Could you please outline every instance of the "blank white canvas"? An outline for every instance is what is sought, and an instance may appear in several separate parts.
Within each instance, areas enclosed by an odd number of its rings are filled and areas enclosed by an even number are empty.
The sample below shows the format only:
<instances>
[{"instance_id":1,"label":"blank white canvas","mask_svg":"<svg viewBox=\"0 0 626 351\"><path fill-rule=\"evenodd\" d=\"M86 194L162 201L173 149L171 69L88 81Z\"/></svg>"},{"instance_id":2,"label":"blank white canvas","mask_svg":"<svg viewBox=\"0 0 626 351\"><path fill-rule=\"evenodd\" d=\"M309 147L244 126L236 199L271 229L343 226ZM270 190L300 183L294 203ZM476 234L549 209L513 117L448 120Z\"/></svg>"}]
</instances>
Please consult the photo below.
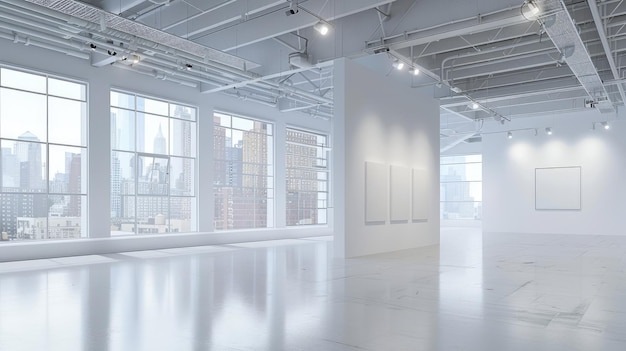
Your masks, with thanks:
<instances>
[{"instance_id":1,"label":"blank white canvas","mask_svg":"<svg viewBox=\"0 0 626 351\"><path fill-rule=\"evenodd\" d=\"M390 168L390 202L391 206L390 211L390 215L391 221L409 221L410 195L410 169L406 167L392 165Z\"/></svg>"},{"instance_id":2,"label":"blank white canvas","mask_svg":"<svg viewBox=\"0 0 626 351\"><path fill-rule=\"evenodd\" d=\"M383 164L369 162L365 162L365 178L366 182L365 197L365 216L366 222L385 222L387 218L388 205L387 200L387 167Z\"/></svg>"},{"instance_id":3,"label":"blank white canvas","mask_svg":"<svg viewBox=\"0 0 626 351\"><path fill-rule=\"evenodd\" d=\"M428 182L426 171L421 169L412 169L412 220L427 220L429 210L430 194L427 182Z\"/></svg>"},{"instance_id":4,"label":"blank white canvas","mask_svg":"<svg viewBox=\"0 0 626 351\"><path fill-rule=\"evenodd\" d=\"M581 167L558 167L556 168L537 168L535 171L535 197L537 210L581 210Z\"/></svg>"}]
</instances>

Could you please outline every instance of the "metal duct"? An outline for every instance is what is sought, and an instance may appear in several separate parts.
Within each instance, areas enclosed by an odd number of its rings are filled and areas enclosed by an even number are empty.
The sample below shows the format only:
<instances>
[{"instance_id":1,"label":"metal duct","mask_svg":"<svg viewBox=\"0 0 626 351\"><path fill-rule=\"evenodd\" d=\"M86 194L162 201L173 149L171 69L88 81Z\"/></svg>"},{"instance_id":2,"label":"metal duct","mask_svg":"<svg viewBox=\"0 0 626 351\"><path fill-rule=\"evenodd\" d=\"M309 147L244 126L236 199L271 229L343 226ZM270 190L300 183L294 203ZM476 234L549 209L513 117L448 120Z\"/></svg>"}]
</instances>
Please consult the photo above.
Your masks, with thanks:
<instances>
[{"instance_id":1,"label":"metal duct","mask_svg":"<svg viewBox=\"0 0 626 351\"><path fill-rule=\"evenodd\" d=\"M87 4L73 0L24 0L31 3L105 27L113 29L141 38L162 44L203 58L245 71L258 67L260 66L253 62L193 42L131 20L121 17Z\"/></svg>"},{"instance_id":2,"label":"metal duct","mask_svg":"<svg viewBox=\"0 0 626 351\"><path fill-rule=\"evenodd\" d=\"M565 5L562 0L537 0L536 2L541 10L542 15L540 19L546 32L554 44L559 50L563 59L577 78L591 99L595 102L595 106L603 113L615 112L615 109L591 59L572 19Z\"/></svg>"}]
</instances>

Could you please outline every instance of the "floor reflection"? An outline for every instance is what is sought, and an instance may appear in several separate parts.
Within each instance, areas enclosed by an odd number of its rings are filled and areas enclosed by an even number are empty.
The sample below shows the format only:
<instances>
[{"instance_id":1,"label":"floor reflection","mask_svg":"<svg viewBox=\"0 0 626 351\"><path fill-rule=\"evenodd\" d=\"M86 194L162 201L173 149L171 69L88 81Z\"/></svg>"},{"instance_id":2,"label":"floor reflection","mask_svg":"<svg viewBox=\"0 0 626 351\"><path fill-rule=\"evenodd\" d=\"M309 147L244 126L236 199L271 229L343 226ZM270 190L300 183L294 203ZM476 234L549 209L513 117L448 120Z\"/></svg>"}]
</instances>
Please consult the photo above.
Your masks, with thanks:
<instances>
[{"instance_id":1,"label":"floor reflection","mask_svg":"<svg viewBox=\"0 0 626 351\"><path fill-rule=\"evenodd\" d=\"M0 264L0 350L182 350L495 350L626 350L626 304L623 297L626 292L626 238L483 234L477 229L448 229L442 232L442 246L431 247L347 260L333 259L331 240L292 240L281 242L167 250L31 262Z\"/></svg>"}]
</instances>

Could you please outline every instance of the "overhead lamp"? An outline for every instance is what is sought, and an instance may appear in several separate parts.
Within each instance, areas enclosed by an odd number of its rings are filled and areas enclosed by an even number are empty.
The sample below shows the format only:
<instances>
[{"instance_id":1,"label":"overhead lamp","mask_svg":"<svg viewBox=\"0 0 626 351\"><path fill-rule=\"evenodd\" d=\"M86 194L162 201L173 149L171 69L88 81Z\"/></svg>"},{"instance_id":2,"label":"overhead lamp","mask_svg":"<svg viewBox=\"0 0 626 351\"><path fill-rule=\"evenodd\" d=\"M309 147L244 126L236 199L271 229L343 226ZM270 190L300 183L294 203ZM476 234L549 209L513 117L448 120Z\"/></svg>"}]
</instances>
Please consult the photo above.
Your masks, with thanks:
<instances>
[{"instance_id":1,"label":"overhead lamp","mask_svg":"<svg viewBox=\"0 0 626 351\"><path fill-rule=\"evenodd\" d=\"M401 61L397 59L395 59L393 63L393 67L397 69L398 70L403 70L404 66L405 66L404 62Z\"/></svg>"},{"instance_id":2,"label":"overhead lamp","mask_svg":"<svg viewBox=\"0 0 626 351\"><path fill-rule=\"evenodd\" d=\"M330 29L330 27L327 23L320 20L320 21L315 24L313 28L323 36L324 36L329 33Z\"/></svg>"},{"instance_id":3,"label":"overhead lamp","mask_svg":"<svg viewBox=\"0 0 626 351\"><path fill-rule=\"evenodd\" d=\"M97 47L95 44L91 43L90 44L90 49L93 51L95 51Z\"/></svg>"},{"instance_id":4,"label":"overhead lamp","mask_svg":"<svg viewBox=\"0 0 626 351\"><path fill-rule=\"evenodd\" d=\"M510 132L507 132L507 137L508 139L512 139L513 137L513 136L512 132L508 131Z\"/></svg>"},{"instance_id":5,"label":"overhead lamp","mask_svg":"<svg viewBox=\"0 0 626 351\"><path fill-rule=\"evenodd\" d=\"M469 106L474 110L475 110L479 108L481 106L476 102L471 102L473 103Z\"/></svg>"},{"instance_id":6,"label":"overhead lamp","mask_svg":"<svg viewBox=\"0 0 626 351\"><path fill-rule=\"evenodd\" d=\"M609 130L610 128L610 124L609 126L608 122L604 121L606 122L601 122L602 127L606 130Z\"/></svg>"},{"instance_id":7,"label":"overhead lamp","mask_svg":"<svg viewBox=\"0 0 626 351\"><path fill-rule=\"evenodd\" d=\"M191 70L193 67L191 64L187 63L185 65L185 69L187 70Z\"/></svg>"},{"instance_id":8,"label":"overhead lamp","mask_svg":"<svg viewBox=\"0 0 626 351\"><path fill-rule=\"evenodd\" d=\"M135 64L139 63L140 60L140 56L138 55L133 55L133 63Z\"/></svg>"},{"instance_id":9,"label":"overhead lamp","mask_svg":"<svg viewBox=\"0 0 626 351\"><path fill-rule=\"evenodd\" d=\"M412 68L409 70L409 74L410 72L411 74L416 76L419 75L420 71L420 70L416 68Z\"/></svg>"},{"instance_id":10,"label":"overhead lamp","mask_svg":"<svg viewBox=\"0 0 626 351\"><path fill-rule=\"evenodd\" d=\"M525 18L530 21L531 20L536 20L540 14L541 11L535 0L525 0L522 4L521 8L521 12L524 17Z\"/></svg>"},{"instance_id":11,"label":"overhead lamp","mask_svg":"<svg viewBox=\"0 0 626 351\"><path fill-rule=\"evenodd\" d=\"M552 131L550 127L546 127L548 128L545 128L545 133L548 135L552 135Z\"/></svg>"},{"instance_id":12,"label":"overhead lamp","mask_svg":"<svg viewBox=\"0 0 626 351\"><path fill-rule=\"evenodd\" d=\"M111 56L116 56L117 54L117 52L113 50L107 50L107 53Z\"/></svg>"},{"instance_id":13,"label":"overhead lamp","mask_svg":"<svg viewBox=\"0 0 626 351\"><path fill-rule=\"evenodd\" d=\"M538 15L540 11L538 6L537 6L533 0L529 0L527 5L529 10L532 15Z\"/></svg>"}]
</instances>

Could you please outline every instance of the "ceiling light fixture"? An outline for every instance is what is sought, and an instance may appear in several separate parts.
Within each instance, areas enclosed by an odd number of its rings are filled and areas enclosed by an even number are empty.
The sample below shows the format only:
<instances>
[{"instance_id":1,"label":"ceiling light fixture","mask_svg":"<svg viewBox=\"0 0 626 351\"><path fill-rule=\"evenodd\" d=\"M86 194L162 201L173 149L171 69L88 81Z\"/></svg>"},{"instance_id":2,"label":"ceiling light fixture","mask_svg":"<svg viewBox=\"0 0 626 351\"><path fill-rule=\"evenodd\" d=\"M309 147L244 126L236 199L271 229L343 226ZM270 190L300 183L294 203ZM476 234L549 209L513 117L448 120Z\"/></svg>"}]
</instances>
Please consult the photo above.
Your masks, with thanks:
<instances>
[{"instance_id":1,"label":"ceiling light fixture","mask_svg":"<svg viewBox=\"0 0 626 351\"><path fill-rule=\"evenodd\" d=\"M392 66L398 70L403 70L405 65L404 62L401 61L397 59L395 59L392 65L394 65Z\"/></svg>"},{"instance_id":2,"label":"ceiling light fixture","mask_svg":"<svg viewBox=\"0 0 626 351\"><path fill-rule=\"evenodd\" d=\"M526 0L522 3L521 8L521 12L523 17L530 21L532 21L537 20L541 12L541 10L535 1L536 0Z\"/></svg>"},{"instance_id":3,"label":"ceiling light fixture","mask_svg":"<svg viewBox=\"0 0 626 351\"><path fill-rule=\"evenodd\" d=\"M194 67L190 64L188 63L186 65L185 63L185 68L186 70L190 70Z\"/></svg>"},{"instance_id":4,"label":"ceiling light fixture","mask_svg":"<svg viewBox=\"0 0 626 351\"><path fill-rule=\"evenodd\" d=\"M608 122L604 121L606 122L601 122L601 124L605 130L609 130L610 128L610 124L609 126Z\"/></svg>"},{"instance_id":5,"label":"ceiling light fixture","mask_svg":"<svg viewBox=\"0 0 626 351\"><path fill-rule=\"evenodd\" d=\"M476 102L472 102L471 106L470 107L474 110L478 109L481 106Z\"/></svg>"},{"instance_id":6,"label":"ceiling light fixture","mask_svg":"<svg viewBox=\"0 0 626 351\"><path fill-rule=\"evenodd\" d=\"M327 23L320 20L320 21L315 24L313 28L323 36L327 35L328 34L330 30L330 26Z\"/></svg>"},{"instance_id":7,"label":"ceiling light fixture","mask_svg":"<svg viewBox=\"0 0 626 351\"><path fill-rule=\"evenodd\" d=\"M508 139L512 139L513 137L513 135L511 131L507 132L507 137Z\"/></svg>"},{"instance_id":8,"label":"ceiling light fixture","mask_svg":"<svg viewBox=\"0 0 626 351\"><path fill-rule=\"evenodd\" d=\"M95 44L91 43L90 44L90 49L93 51L95 51L97 47Z\"/></svg>"},{"instance_id":9,"label":"ceiling light fixture","mask_svg":"<svg viewBox=\"0 0 626 351\"><path fill-rule=\"evenodd\" d=\"M418 68L412 68L409 70L409 74L410 73L415 76L419 75L420 71Z\"/></svg>"},{"instance_id":10,"label":"ceiling light fixture","mask_svg":"<svg viewBox=\"0 0 626 351\"><path fill-rule=\"evenodd\" d=\"M133 63L135 64L139 63L140 60L140 56L138 55L133 55Z\"/></svg>"},{"instance_id":11,"label":"ceiling light fixture","mask_svg":"<svg viewBox=\"0 0 626 351\"><path fill-rule=\"evenodd\" d=\"M545 128L545 131L547 135L552 135L552 129L550 127L546 127L548 128Z\"/></svg>"}]
</instances>

